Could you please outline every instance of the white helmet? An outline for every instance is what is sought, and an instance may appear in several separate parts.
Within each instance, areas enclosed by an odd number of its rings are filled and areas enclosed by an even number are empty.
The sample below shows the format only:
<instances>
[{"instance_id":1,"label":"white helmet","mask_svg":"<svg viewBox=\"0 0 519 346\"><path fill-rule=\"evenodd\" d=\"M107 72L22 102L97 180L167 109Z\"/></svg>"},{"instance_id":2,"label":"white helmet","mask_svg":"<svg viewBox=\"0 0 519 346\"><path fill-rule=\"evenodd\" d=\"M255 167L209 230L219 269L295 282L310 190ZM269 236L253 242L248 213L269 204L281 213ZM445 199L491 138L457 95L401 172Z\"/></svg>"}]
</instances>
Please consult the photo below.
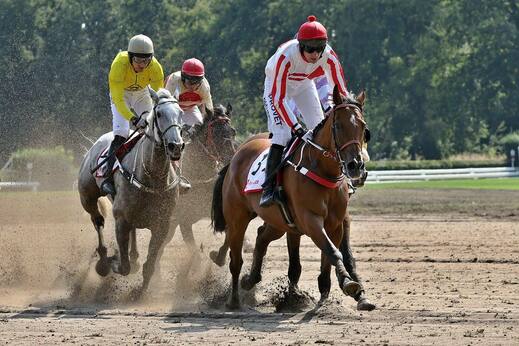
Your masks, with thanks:
<instances>
[{"instance_id":1,"label":"white helmet","mask_svg":"<svg viewBox=\"0 0 519 346\"><path fill-rule=\"evenodd\" d=\"M154 55L154 50L152 40L148 37L144 35L140 34L132 37L129 42L128 47L128 52L138 55Z\"/></svg>"}]
</instances>

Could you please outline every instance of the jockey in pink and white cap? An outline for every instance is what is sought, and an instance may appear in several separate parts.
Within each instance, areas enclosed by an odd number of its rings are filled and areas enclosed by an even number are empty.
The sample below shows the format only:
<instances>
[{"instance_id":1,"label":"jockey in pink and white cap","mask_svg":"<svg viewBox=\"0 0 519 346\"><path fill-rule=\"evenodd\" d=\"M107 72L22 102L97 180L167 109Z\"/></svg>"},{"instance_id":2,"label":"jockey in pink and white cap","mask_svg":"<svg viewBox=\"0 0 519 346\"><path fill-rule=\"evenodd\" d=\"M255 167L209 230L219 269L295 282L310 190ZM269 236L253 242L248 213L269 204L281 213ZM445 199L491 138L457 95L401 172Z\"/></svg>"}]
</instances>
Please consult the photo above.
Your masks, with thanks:
<instances>
[{"instance_id":1,"label":"jockey in pink and white cap","mask_svg":"<svg viewBox=\"0 0 519 346\"><path fill-rule=\"evenodd\" d=\"M263 101L268 118L268 128L272 135L272 144L267 161L267 169L266 174L268 178L280 163L283 150L291 136L291 131L299 137L311 136L311 130L324 119L324 115L316 88L313 79L326 75L330 89L337 85L340 93L346 96L347 92L343 69L336 54L327 43L328 39L327 30L321 23L317 22L315 16L309 16L306 22L301 25L297 34L297 38L282 44L268 61L265 70L266 77L265 79ZM264 190L260 202L260 206L270 206L273 202L275 179L271 179L263 185ZM297 107L306 126L310 131L306 131L291 110L293 103Z\"/></svg>"},{"instance_id":2,"label":"jockey in pink and white cap","mask_svg":"<svg viewBox=\"0 0 519 346\"><path fill-rule=\"evenodd\" d=\"M184 61L181 70L173 73L166 78L166 88L170 91L172 95L178 99L180 107L184 110L183 121L187 126L202 125L204 116L213 114L213 104L209 84L205 76L205 69L203 63L199 60L195 58L191 58Z\"/></svg>"}]
</instances>

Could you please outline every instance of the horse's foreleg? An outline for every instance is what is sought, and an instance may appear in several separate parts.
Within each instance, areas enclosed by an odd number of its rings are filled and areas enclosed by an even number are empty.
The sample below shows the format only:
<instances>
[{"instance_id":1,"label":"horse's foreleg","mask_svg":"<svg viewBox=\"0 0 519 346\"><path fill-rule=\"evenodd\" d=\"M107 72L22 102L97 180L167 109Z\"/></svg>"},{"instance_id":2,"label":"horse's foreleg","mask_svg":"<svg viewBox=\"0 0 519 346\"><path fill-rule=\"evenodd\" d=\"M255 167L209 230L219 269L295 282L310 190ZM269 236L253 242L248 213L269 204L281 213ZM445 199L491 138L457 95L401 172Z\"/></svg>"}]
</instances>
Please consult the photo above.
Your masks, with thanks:
<instances>
[{"instance_id":1,"label":"horse's foreleg","mask_svg":"<svg viewBox=\"0 0 519 346\"><path fill-rule=\"evenodd\" d=\"M357 295L361 288L359 284L351 279L344 265L342 255L337 247L342 236L342 222L338 228L332 231L331 234L334 238L333 243L322 226L322 221L317 217L308 217L306 221L308 234L315 243L327 257L331 264L335 266L339 285L343 292L353 297Z\"/></svg>"},{"instance_id":2,"label":"horse's foreleg","mask_svg":"<svg viewBox=\"0 0 519 346\"><path fill-rule=\"evenodd\" d=\"M356 262L350 247L350 228L351 220L348 215L343 222L343 236L340 245L340 250L343 257L344 264L346 269L353 280L360 284L361 289L357 295L353 297L357 302L357 309L362 310L371 311L377 307L369 301L365 294L365 293L360 276L356 273Z\"/></svg>"},{"instance_id":3,"label":"horse's foreleg","mask_svg":"<svg viewBox=\"0 0 519 346\"><path fill-rule=\"evenodd\" d=\"M129 233L130 233L130 254L129 252L130 260L130 267L131 273L135 273L139 271L140 266L138 260L139 255L137 247L136 233L136 229L132 228Z\"/></svg>"},{"instance_id":4,"label":"horse's foreleg","mask_svg":"<svg viewBox=\"0 0 519 346\"><path fill-rule=\"evenodd\" d=\"M301 236L293 232L287 232L287 245L289 256L289 263L288 276L291 288L297 288L301 273L300 252L299 253L300 247Z\"/></svg>"},{"instance_id":5,"label":"horse's foreleg","mask_svg":"<svg viewBox=\"0 0 519 346\"><path fill-rule=\"evenodd\" d=\"M157 264L158 263L163 252L163 247L166 245L165 240L169 231L169 225L162 225L162 226L155 228L151 230L151 237L148 249L147 259L143 266L143 282L141 290L143 292L148 288Z\"/></svg>"},{"instance_id":6,"label":"horse's foreleg","mask_svg":"<svg viewBox=\"0 0 519 346\"><path fill-rule=\"evenodd\" d=\"M119 259L118 263L114 261L112 264L112 270L115 272L125 276L130 273L130 264L128 250L129 241L130 235L130 231L132 227L129 223L119 217L116 222L116 237L118 245L119 251Z\"/></svg>"},{"instance_id":7,"label":"horse's foreleg","mask_svg":"<svg viewBox=\"0 0 519 346\"><path fill-rule=\"evenodd\" d=\"M264 224L258 228L258 232L254 249L253 258L253 262L251 268L250 273L242 277L241 284L242 288L249 290L253 288L257 283L261 281L261 272L263 260L266 254L268 246L271 242L280 238L284 233L283 231L279 231L276 229L266 224Z\"/></svg>"},{"instance_id":8,"label":"horse's foreleg","mask_svg":"<svg viewBox=\"0 0 519 346\"><path fill-rule=\"evenodd\" d=\"M330 277L331 269L331 264L328 255L321 251L321 259L320 274L318 277L318 285L321 296L320 303L324 302L328 298L331 287L331 281Z\"/></svg>"}]
</instances>

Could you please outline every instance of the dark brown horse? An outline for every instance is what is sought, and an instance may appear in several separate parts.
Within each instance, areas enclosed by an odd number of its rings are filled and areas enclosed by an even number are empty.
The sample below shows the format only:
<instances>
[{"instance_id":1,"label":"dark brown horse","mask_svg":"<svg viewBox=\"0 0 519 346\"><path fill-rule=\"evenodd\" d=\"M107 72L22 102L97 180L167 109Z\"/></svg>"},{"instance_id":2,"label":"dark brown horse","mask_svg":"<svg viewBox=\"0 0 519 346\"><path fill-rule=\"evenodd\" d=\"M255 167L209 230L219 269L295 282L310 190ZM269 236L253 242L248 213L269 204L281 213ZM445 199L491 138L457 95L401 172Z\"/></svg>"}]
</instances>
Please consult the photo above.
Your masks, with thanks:
<instances>
[{"instance_id":1,"label":"dark brown horse","mask_svg":"<svg viewBox=\"0 0 519 346\"><path fill-rule=\"evenodd\" d=\"M176 227L180 226L183 239L188 246L192 248L196 247L195 240L193 234L192 225L205 217L210 217L210 211L212 196L212 188L221 168L229 163L239 144L235 140L236 132L231 123L232 107L229 103L226 107L218 104L214 109L214 114L205 118L204 122L193 134L187 143L183 155L182 174L190 180L192 189L181 197L171 221L170 230L166 243L170 241L174 235Z\"/></svg>"},{"instance_id":2,"label":"dark brown horse","mask_svg":"<svg viewBox=\"0 0 519 346\"><path fill-rule=\"evenodd\" d=\"M261 263L269 243L287 233L290 250L299 249L299 237L303 234L309 236L322 252L321 274L319 278L319 286L322 300L327 297L331 284L329 280L331 265L335 266L339 286L344 293L356 298L363 292L360 284L352 279L345 267L342 254L338 247L343 236L343 224L347 214L348 193L342 187L343 178L357 179L366 171L361 154L362 144L365 139L366 124L361 113L364 100L364 92L355 99L345 100L335 87L333 94L335 107L314 131L313 145L306 143L295 152L292 162L297 163L298 170L287 168L282 173L282 179L289 209L294 218L295 228L291 228L285 221L278 207L274 206L263 208L259 207L260 193L243 194L249 169L256 158L270 145L270 141L263 138L257 138L249 141L240 147L228 166L222 170L214 188L212 211L212 219L215 231L226 232L226 242L230 248L230 269L232 276L232 292L229 307L235 309L240 307L239 290L239 276L243 262L241 250L246 229L250 221L257 216L261 217L269 226L259 233L256 243L253 263L250 274L243 277L242 284L243 288L251 288L261 280ZM322 185L311 180L300 172L311 172L310 176L322 178L316 180L329 182ZM298 277L296 268L291 271L295 276L291 278L297 283Z\"/></svg>"}]
</instances>

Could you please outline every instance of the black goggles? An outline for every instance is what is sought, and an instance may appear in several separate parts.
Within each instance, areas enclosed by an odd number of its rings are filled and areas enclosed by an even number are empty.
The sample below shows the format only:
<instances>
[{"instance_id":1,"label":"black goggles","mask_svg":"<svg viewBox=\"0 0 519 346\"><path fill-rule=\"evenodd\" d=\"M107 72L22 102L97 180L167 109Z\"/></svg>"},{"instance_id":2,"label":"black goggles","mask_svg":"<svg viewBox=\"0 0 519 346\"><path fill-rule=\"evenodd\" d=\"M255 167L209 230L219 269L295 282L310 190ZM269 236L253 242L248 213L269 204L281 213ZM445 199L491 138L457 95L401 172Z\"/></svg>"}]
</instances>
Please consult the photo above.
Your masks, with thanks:
<instances>
[{"instance_id":1,"label":"black goggles","mask_svg":"<svg viewBox=\"0 0 519 346\"><path fill-rule=\"evenodd\" d=\"M189 82L191 84L198 84L202 82L203 78L203 76L192 76L184 74L183 73L182 78L185 82Z\"/></svg>"},{"instance_id":2,"label":"black goggles","mask_svg":"<svg viewBox=\"0 0 519 346\"><path fill-rule=\"evenodd\" d=\"M322 52L325 50L326 46L319 46L315 47L304 45L302 44L301 46L304 51L308 53L312 53L317 52L321 53Z\"/></svg>"}]
</instances>

